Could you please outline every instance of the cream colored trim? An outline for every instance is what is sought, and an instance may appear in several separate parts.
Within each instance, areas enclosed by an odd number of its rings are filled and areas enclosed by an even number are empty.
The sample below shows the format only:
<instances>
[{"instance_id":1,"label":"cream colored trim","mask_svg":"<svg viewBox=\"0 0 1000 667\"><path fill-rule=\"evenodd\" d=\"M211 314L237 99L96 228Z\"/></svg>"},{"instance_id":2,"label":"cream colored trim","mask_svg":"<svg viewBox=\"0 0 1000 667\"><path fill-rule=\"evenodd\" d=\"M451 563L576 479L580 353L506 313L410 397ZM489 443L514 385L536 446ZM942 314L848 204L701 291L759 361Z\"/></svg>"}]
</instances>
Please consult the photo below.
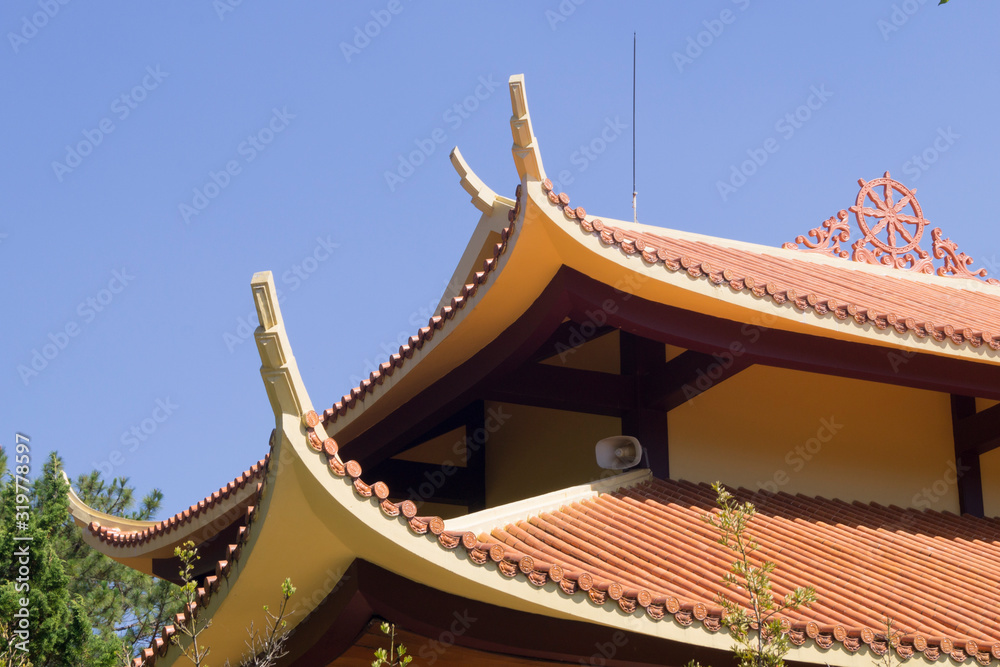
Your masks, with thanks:
<instances>
[{"instance_id":1,"label":"cream colored trim","mask_svg":"<svg viewBox=\"0 0 1000 667\"><path fill-rule=\"evenodd\" d=\"M488 532L493 528L524 520L543 513L557 510L567 505L589 499L603 493L631 487L651 479L653 475L649 469L638 469L586 484L576 486L527 499L499 506L446 521L446 529L473 533Z\"/></svg>"},{"instance_id":2,"label":"cream colored trim","mask_svg":"<svg viewBox=\"0 0 1000 667\"><path fill-rule=\"evenodd\" d=\"M523 73L509 77L509 85L512 109L512 116L510 122L513 139L512 151L516 167L522 182L528 179L540 181L546 179L537 139L533 132L527 101Z\"/></svg>"},{"instance_id":3,"label":"cream colored trim","mask_svg":"<svg viewBox=\"0 0 1000 667\"><path fill-rule=\"evenodd\" d=\"M116 529L122 533L137 532L159 525L161 521L139 521L113 516L94 509L85 504L70 486L69 495L70 513L77 525L81 527L84 541L98 551L123 562L138 558L157 558L172 555L173 547L189 539L200 543L213 536L239 518L242 513L229 515L257 492L257 482L249 482L241 488L236 490L227 498L218 500L212 507L187 522L168 531L160 532L147 541L129 546L112 545L102 540L87 528L91 522L97 521L103 528ZM223 516L226 520L225 524L213 525Z\"/></svg>"},{"instance_id":4,"label":"cream colored trim","mask_svg":"<svg viewBox=\"0 0 1000 667\"><path fill-rule=\"evenodd\" d=\"M844 259L827 255L716 237L692 232L608 218L594 215L608 224L622 229L661 235L681 240L708 243L714 245L802 263L810 263L824 265L854 271L954 289L979 292L993 296L1000 296L1000 287L978 280L919 273ZM553 217L558 220L561 216L553 212Z\"/></svg>"},{"instance_id":5,"label":"cream colored trim","mask_svg":"<svg viewBox=\"0 0 1000 667\"><path fill-rule=\"evenodd\" d=\"M460 177L462 187L471 195L473 205L485 215L490 216L494 215L496 205L498 201L508 210L514 207L515 201L505 197L501 197L484 183L473 171L463 157L458 147L454 147L450 155L451 163Z\"/></svg>"},{"instance_id":6,"label":"cream colored trim","mask_svg":"<svg viewBox=\"0 0 1000 667\"><path fill-rule=\"evenodd\" d=\"M489 243L491 234L499 234L502 229L508 225L508 212L514 208L516 201L497 194L482 181L468 165L456 146L451 153L451 161L461 179L461 185L472 197L472 203L482 214L462 256L457 265L436 307L435 313L439 314L443 307L449 305L452 298L459 293L469 275L482 269L476 263L485 245Z\"/></svg>"},{"instance_id":7,"label":"cream colored trim","mask_svg":"<svg viewBox=\"0 0 1000 667\"><path fill-rule=\"evenodd\" d=\"M576 221L567 219L560 207L551 202L539 183L525 183L526 207L535 208L550 222L550 236L564 263L606 284L647 299L759 327L806 333L842 340L860 341L880 346L972 360L982 363L1000 364L1000 356L987 345L976 348L967 343L957 347L948 339L937 341L932 337L920 338L910 333L900 335L892 326L881 330L869 322L859 326L853 319L839 320L831 313L821 315L811 308L801 312L790 301L780 305L769 298L757 298L743 291L735 292L726 284L716 285L704 277L693 277L685 271L669 271L661 264L647 264L639 253L629 255L619 248L607 248L598 236L582 229ZM720 245L807 263L826 264L846 268L843 260L779 248L774 248L602 218L608 225L652 231L682 239L700 240ZM890 276L899 279L984 292L993 296L1000 295L1000 288L969 280L956 284L956 279L917 274L853 262L849 266L850 270ZM899 357L902 364L906 358L905 353Z\"/></svg>"},{"instance_id":8,"label":"cream colored trim","mask_svg":"<svg viewBox=\"0 0 1000 667\"><path fill-rule=\"evenodd\" d=\"M329 494L329 502L325 503L324 514L331 525L342 527L341 536L357 556L406 578L443 592L486 603L554 618L574 620L726 651L732 647L733 640L727 629L712 633L697 622L689 627L682 626L669 614L660 620L653 620L640 608L628 615L610 601L599 606L591 602L584 593L567 596L556 583L549 581L541 587L531 584L522 572L511 578L500 575L494 562L475 565L461 545L451 552L441 547L432 535L414 535L402 517L388 518L381 511L375 498L364 499L358 496L348 478L336 478L319 465L310 465L310 472ZM805 645L792 647L788 659L840 667L859 667L870 664L874 656L866 645L856 654L851 654L839 642L829 649L821 649L808 638ZM629 474L641 478L645 470Z\"/></svg>"},{"instance_id":9,"label":"cream colored trim","mask_svg":"<svg viewBox=\"0 0 1000 667\"><path fill-rule=\"evenodd\" d=\"M141 531L156 525L161 522L133 520L107 514L92 508L81 500L73 488L72 483L66 473L62 472L63 478L69 486L68 494L70 514L78 525L85 526L96 520L102 526L110 528L116 528L123 532Z\"/></svg>"}]
</instances>

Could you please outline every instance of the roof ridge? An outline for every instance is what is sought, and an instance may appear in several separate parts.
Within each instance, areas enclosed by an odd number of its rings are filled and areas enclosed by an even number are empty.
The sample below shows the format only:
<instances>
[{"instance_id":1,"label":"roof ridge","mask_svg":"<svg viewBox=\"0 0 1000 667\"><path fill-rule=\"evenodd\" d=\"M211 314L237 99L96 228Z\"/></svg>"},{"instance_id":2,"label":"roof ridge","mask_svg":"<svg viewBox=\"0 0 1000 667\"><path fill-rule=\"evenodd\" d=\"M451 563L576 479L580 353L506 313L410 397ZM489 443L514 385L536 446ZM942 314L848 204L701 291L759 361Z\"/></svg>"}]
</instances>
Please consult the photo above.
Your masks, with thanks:
<instances>
[{"instance_id":1,"label":"roof ridge","mask_svg":"<svg viewBox=\"0 0 1000 667\"><path fill-rule=\"evenodd\" d=\"M451 300L449 305L443 306L438 314L430 316L427 326L421 328L403 345L364 380L354 387L330 408L323 412L321 423L325 426L336 421L354 407L359 399L363 401L367 394L373 394L378 386L382 385L386 377L392 376L396 369L403 367L408 359L412 358L415 351L422 349L424 343L431 340L437 330L443 329L447 322L453 319L458 310L464 309L478 291L479 287L487 282L490 274L498 268L500 257L506 252L509 240L514 233L516 221L521 211L522 184L516 186L514 208L508 212L509 225L501 230L501 240L494 245L493 256L483 261L483 270L475 274L473 282L464 285Z\"/></svg>"},{"instance_id":2,"label":"roof ridge","mask_svg":"<svg viewBox=\"0 0 1000 667\"><path fill-rule=\"evenodd\" d=\"M235 479L190 507L151 525L142 530L134 530L124 531L115 527L102 526L100 522L95 520L90 522L87 527L91 534L111 546L120 547L130 547L145 544L160 536L168 533L192 521L245 487L251 482L259 479L265 475L270 456L269 452L263 458L239 475Z\"/></svg>"},{"instance_id":3,"label":"roof ridge","mask_svg":"<svg viewBox=\"0 0 1000 667\"><path fill-rule=\"evenodd\" d=\"M810 292L801 292L792 287L769 281L758 281L757 277L723 266L715 266L705 258L682 253L670 252L654 243L659 238L648 232L638 232L609 224L596 217L588 219L586 211L583 207L571 208L569 195L554 192L551 180L545 179L541 184L550 202L562 210L566 218L577 222L583 231L597 235L606 246L619 249L627 255L639 253L648 264L662 264L671 272L686 271L692 278L706 278L715 285L728 284L734 292L748 291L759 298L769 298L776 304L792 303L799 311L814 310L818 315L833 314L839 321L851 318L860 326L871 324L882 330L892 327L900 335L910 333L918 338L930 337L939 342L948 339L957 346L967 344L973 348L978 348L985 344L993 351L1000 351L1000 331L993 332L961 322L938 323L928 319L919 320L910 313L881 312L868 305L853 301L844 301ZM955 289L962 290L962 285L956 285Z\"/></svg>"}]
</instances>

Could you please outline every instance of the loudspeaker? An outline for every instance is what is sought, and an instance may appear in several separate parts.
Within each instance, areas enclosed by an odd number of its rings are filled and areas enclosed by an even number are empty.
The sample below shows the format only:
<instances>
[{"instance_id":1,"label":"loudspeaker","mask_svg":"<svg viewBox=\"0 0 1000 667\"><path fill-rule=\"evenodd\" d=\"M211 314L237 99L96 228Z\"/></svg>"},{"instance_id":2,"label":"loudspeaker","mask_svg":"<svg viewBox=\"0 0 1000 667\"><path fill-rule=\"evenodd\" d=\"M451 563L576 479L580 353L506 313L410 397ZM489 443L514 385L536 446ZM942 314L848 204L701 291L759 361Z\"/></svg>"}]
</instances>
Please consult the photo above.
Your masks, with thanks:
<instances>
[{"instance_id":1,"label":"loudspeaker","mask_svg":"<svg viewBox=\"0 0 1000 667\"><path fill-rule=\"evenodd\" d=\"M609 437L601 440L595 446L595 453L598 465L605 469L619 470L633 467L641 463L643 450L638 440L634 437L621 435Z\"/></svg>"}]
</instances>

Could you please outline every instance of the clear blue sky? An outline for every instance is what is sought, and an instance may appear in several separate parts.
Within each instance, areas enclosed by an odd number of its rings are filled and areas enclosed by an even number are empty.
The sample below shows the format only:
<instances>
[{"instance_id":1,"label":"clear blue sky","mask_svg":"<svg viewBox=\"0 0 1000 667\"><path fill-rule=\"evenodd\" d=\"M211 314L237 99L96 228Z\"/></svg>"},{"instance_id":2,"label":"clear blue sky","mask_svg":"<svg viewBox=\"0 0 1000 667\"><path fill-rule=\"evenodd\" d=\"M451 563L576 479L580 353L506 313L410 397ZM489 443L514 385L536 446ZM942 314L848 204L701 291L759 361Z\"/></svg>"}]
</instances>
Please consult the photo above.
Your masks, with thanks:
<instances>
[{"instance_id":1,"label":"clear blue sky","mask_svg":"<svg viewBox=\"0 0 1000 667\"><path fill-rule=\"evenodd\" d=\"M1000 262L1000 229L996 224L1000 42L1000 4L981 0L812 2L584 2L424 3L411 0L321 3L97 3L15 0L0 8L3 136L0 271L4 281L0 416L5 447L19 430L31 436L37 466L48 450L59 450L72 477L101 465L145 491L155 486L166 492L162 515L172 514L223 485L265 453L273 420L260 377L258 353L241 320L254 313L248 281L255 271L272 270L285 296L281 306L303 376L318 410L329 406L430 314L478 219L446 157L455 144L490 187L510 196L517 181L510 153L508 75L523 73L547 171L578 203L597 216L630 218L632 32L638 31L638 215L643 222L777 246L854 203L858 177L875 178L887 170L918 191L925 216L976 258ZM719 183L766 144L777 151L736 189L720 194ZM435 150L400 182L385 177L421 144ZM36 375L26 374L36 351L53 356ZM126 435L145 423L144 441ZM925 152L932 164L912 161Z\"/></svg>"}]
</instances>

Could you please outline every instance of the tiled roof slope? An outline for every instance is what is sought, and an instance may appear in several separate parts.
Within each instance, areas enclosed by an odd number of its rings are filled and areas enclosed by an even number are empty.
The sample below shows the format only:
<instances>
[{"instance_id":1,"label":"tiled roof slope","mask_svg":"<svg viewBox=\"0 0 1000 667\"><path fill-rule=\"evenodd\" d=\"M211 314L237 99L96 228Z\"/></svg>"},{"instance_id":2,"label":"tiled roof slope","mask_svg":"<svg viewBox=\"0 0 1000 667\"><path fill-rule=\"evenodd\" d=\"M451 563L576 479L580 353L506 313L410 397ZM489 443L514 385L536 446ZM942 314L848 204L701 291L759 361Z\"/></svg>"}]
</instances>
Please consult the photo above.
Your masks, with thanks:
<instances>
[{"instance_id":1,"label":"tiled roof slope","mask_svg":"<svg viewBox=\"0 0 1000 667\"><path fill-rule=\"evenodd\" d=\"M781 597L797 586L815 586L818 601L808 608L786 612L789 639L798 646L811 639L822 649L838 643L852 653L866 645L880 656L886 651L884 618L892 618L894 629L903 633L895 649L904 659L917 651L933 662L944 656L960 664L970 657L987 666L1000 655L1000 520L778 493L740 489L733 492L739 501L752 500L758 511L748 530L761 546L759 557L778 564L772 578L774 592ZM734 555L718 544L716 531L701 518L716 509L714 493L709 485L655 479L581 501L482 533L448 529L447 522L436 516L418 516L419 508L411 499L395 503L385 482L364 483L357 461L342 462L335 448L311 442L315 450L324 453L331 472L351 483L358 497L376 502L386 518L403 521L413 533L435 539L445 550L461 549L474 565L496 564L496 572L510 579L522 574L534 587L555 583L568 595L586 594L595 605L613 604L629 615L641 608L652 621L669 615L683 627L698 621L710 632L722 629L722 608L715 602ZM317 413L303 415L308 430L320 422ZM726 593L740 602L738 589Z\"/></svg>"},{"instance_id":2,"label":"tiled roof slope","mask_svg":"<svg viewBox=\"0 0 1000 667\"><path fill-rule=\"evenodd\" d=\"M733 495L754 502L759 512L747 530L761 543L760 556L778 564L773 576L774 590L780 596L797 586L814 585L819 600L809 608L788 612L790 639L799 645L809 638L828 648L836 641L855 652L864 643L884 653L883 619L888 615L905 635L897 650L904 656L916 651L935 661L943 652L960 663L971 655L984 665L1000 655L1000 523L995 520L784 494L754 493L741 489ZM628 489L601 495L480 535L480 542L499 542L538 561L559 563L566 572L588 572L595 588L604 588L611 597L646 593L647 610L660 606L649 615L661 616L664 609L685 626L697 618L708 630L719 630L721 610L714 602L734 555L715 542L718 533L700 518L715 507L715 494L708 485L655 479ZM726 593L739 601L738 589Z\"/></svg>"},{"instance_id":3,"label":"tiled roof slope","mask_svg":"<svg viewBox=\"0 0 1000 667\"><path fill-rule=\"evenodd\" d=\"M141 531L122 531L117 528L109 528L96 521L91 522L88 526L90 533L109 545L119 547L130 547L143 544L183 526L197 518L251 483L259 484L265 476L270 453L225 486L188 508Z\"/></svg>"},{"instance_id":4,"label":"tiled roof slope","mask_svg":"<svg viewBox=\"0 0 1000 667\"><path fill-rule=\"evenodd\" d=\"M604 244L620 248L628 254L640 253L648 264L662 263L670 271L685 271L693 277L705 277L718 286L725 284L732 290L769 298L777 303L792 302L799 310L813 310L820 314L831 313L839 319L853 318L860 325L870 323L881 329L893 326L901 335L909 332L918 337L948 338L956 345L968 344L976 348L984 344L995 350L1000 350L1000 290L993 294L963 287L980 285L965 278L940 278L933 281L915 280L902 270L886 269L900 274L900 278L861 270L857 264L843 259L843 266L810 261L798 251L787 251L787 257L761 253L709 242L689 240L643 230L621 228L588 216L582 207L572 208L567 194L553 192L551 180L542 183L551 203L561 208L565 216L576 221L584 231L598 235Z\"/></svg>"}]
</instances>

